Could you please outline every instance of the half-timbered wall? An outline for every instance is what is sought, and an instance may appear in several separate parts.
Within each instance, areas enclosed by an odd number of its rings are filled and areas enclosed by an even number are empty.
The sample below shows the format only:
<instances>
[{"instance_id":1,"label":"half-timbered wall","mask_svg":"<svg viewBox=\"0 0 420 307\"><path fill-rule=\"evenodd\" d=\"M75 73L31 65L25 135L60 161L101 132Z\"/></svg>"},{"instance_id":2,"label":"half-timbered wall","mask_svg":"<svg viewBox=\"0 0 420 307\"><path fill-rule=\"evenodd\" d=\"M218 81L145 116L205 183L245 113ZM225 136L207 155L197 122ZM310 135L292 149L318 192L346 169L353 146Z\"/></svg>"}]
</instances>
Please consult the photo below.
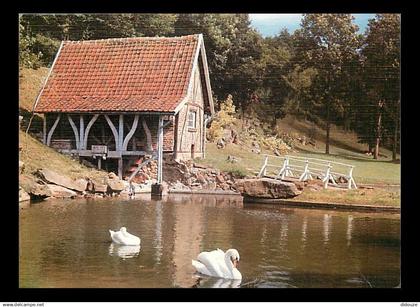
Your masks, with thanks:
<instances>
[{"instance_id":1,"label":"half-timbered wall","mask_svg":"<svg viewBox=\"0 0 420 307\"><path fill-rule=\"evenodd\" d=\"M203 125L204 121L204 100L201 75L199 66L198 64L194 72L194 76L192 90L187 102L177 115L178 119L177 144L177 149L175 158L178 160L187 160L193 158L199 158L203 157L204 134L203 136L204 129ZM188 127L188 116L191 111L196 111L196 128L193 129Z\"/></svg>"}]
</instances>

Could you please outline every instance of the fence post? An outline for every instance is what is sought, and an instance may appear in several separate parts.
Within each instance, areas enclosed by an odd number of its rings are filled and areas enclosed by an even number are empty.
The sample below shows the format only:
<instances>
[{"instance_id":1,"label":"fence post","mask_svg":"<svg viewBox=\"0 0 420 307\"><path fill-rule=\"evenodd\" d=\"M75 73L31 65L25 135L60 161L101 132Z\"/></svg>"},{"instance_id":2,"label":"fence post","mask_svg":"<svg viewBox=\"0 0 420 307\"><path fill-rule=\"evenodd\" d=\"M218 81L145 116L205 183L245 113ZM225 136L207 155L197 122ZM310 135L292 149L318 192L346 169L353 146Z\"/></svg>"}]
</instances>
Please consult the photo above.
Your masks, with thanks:
<instances>
[{"instance_id":1,"label":"fence post","mask_svg":"<svg viewBox=\"0 0 420 307\"><path fill-rule=\"evenodd\" d=\"M311 178L311 176L309 170L309 162L307 159L305 162L305 166L304 171L301 176L300 175L299 181L303 181L309 179L307 178Z\"/></svg>"},{"instance_id":2,"label":"fence post","mask_svg":"<svg viewBox=\"0 0 420 307\"><path fill-rule=\"evenodd\" d=\"M268 162L268 157L266 154L263 165L258 175L258 177L261 177L262 175L265 176L266 174L266 169Z\"/></svg>"},{"instance_id":3,"label":"fence post","mask_svg":"<svg viewBox=\"0 0 420 307\"><path fill-rule=\"evenodd\" d=\"M281 179L284 179L287 174L288 176L288 169L289 161L289 157L287 156L286 155L285 160L283 166L284 169L283 170L281 175Z\"/></svg>"},{"instance_id":4,"label":"fence post","mask_svg":"<svg viewBox=\"0 0 420 307\"><path fill-rule=\"evenodd\" d=\"M352 184L353 184L355 189L357 189L357 187L353 178L352 174L354 166L351 166L349 171L348 182L348 189L351 189Z\"/></svg>"},{"instance_id":5,"label":"fence post","mask_svg":"<svg viewBox=\"0 0 420 307\"><path fill-rule=\"evenodd\" d=\"M327 168L325 176L323 180L324 184L324 188L327 189L329 181L330 175L331 164L329 163Z\"/></svg>"}]
</instances>

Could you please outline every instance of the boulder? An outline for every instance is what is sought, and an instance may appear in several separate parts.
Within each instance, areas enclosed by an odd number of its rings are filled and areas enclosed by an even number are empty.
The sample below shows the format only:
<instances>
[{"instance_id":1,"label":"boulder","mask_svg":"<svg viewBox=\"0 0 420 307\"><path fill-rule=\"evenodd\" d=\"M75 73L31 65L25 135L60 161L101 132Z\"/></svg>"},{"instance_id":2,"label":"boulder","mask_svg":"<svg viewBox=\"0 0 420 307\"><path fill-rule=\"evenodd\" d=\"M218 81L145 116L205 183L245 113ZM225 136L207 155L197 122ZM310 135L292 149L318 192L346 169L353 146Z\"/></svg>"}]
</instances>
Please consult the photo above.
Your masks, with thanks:
<instances>
[{"instance_id":1,"label":"boulder","mask_svg":"<svg viewBox=\"0 0 420 307\"><path fill-rule=\"evenodd\" d=\"M111 172L108 174L108 178L111 179L119 179L119 178L115 173Z\"/></svg>"},{"instance_id":2,"label":"boulder","mask_svg":"<svg viewBox=\"0 0 420 307\"><path fill-rule=\"evenodd\" d=\"M52 184L47 184L47 186L51 192L53 194L50 196L57 198L72 198L76 197L77 193L76 192L61 186Z\"/></svg>"},{"instance_id":3,"label":"boulder","mask_svg":"<svg viewBox=\"0 0 420 307\"><path fill-rule=\"evenodd\" d=\"M80 192L82 192L86 190L87 181L86 183L83 179L83 181L75 181L65 176L56 173L50 170L46 169L41 169L37 171L37 175L48 183L57 185L73 190Z\"/></svg>"},{"instance_id":4,"label":"boulder","mask_svg":"<svg viewBox=\"0 0 420 307\"><path fill-rule=\"evenodd\" d=\"M261 198L272 198L277 199L292 198L299 195L301 193L298 189L294 183L287 182L283 182L278 180L266 178L262 178L258 179L243 179L237 180L235 184L235 188L245 197Z\"/></svg>"},{"instance_id":5,"label":"boulder","mask_svg":"<svg viewBox=\"0 0 420 307\"><path fill-rule=\"evenodd\" d=\"M108 185L106 184L94 183L94 189L95 193L106 193L108 189Z\"/></svg>"},{"instance_id":6,"label":"boulder","mask_svg":"<svg viewBox=\"0 0 420 307\"><path fill-rule=\"evenodd\" d=\"M121 192L125 187L124 181L117 178L118 179L108 179L107 184L108 187L111 192Z\"/></svg>"},{"instance_id":7,"label":"boulder","mask_svg":"<svg viewBox=\"0 0 420 307\"><path fill-rule=\"evenodd\" d=\"M28 201L30 200L30 196L23 188L19 186L19 202Z\"/></svg>"},{"instance_id":8,"label":"boulder","mask_svg":"<svg viewBox=\"0 0 420 307\"><path fill-rule=\"evenodd\" d=\"M46 185L37 183L33 178L27 176L21 175L19 177L19 184L25 191L26 192L31 195L31 198L40 199L44 199L51 196L51 192L47 186Z\"/></svg>"},{"instance_id":9,"label":"boulder","mask_svg":"<svg viewBox=\"0 0 420 307\"><path fill-rule=\"evenodd\" d=\"M19 160L19 174L22 174L24 170L25 166L24 162L23 162Z\"/></svg>"}]
</instances>

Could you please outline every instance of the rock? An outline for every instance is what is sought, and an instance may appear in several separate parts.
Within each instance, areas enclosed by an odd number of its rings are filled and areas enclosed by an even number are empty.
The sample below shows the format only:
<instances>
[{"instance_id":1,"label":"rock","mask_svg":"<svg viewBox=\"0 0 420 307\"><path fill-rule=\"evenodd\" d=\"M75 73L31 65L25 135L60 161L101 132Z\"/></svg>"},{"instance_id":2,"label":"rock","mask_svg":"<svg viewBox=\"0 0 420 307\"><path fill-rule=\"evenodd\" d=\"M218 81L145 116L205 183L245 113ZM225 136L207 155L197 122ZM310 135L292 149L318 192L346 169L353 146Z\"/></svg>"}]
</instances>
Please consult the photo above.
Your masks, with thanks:
<instances>
[{"instance_id":1,"label":"rock","mask_svg":"<svg viewBox=\"0 0 420 307\"><path fill-rule=\"evenodd\" d=\"M82 192L86 190L86 184L83 180L83 182L78 182L71 179L65 176L56 173L50 170L46 169L41 169L37 171L37 175L48 183L50 183L64 187L73 190L80 192Z\"/></svg>"},{"instance_id":2,"label":"rock","mask_svg":"<svg viewBox=\"0 0 420 307\"><path fill-rule=\"evenodd\" d=\"M108 179L107 184L108 187L111 192L121 192L125 187L124 181L117 178L118 179Z\"/></svg>"},{"instance_id":3,"label":"rock","mask_svg":"<svg viewBox=\"0 0 420 307\"><path fill-rule=\"evenodd\" d=\"M203 185L203 189L210 190L215 190L217 186L215 182L208 182L207 184Z\"/></svg>"},{"instance_id":4,"label":"rock","mask_svg":"<svg viewBox=\"0 0 420 307\"><path fill-rule=\"evenodd\" d=\"M94 192L94 184L92 180L90 179L87 180L86 191L93 192Z\"/></svg>"},{"instance_id":5,"label":"rock","mask_svg":"<svg viewBox=\"0 0 420 307\"><path fill-rule=\"evenodd\" d=\"M196 163L195 163L192 165L196 168L207 169L207 166L202 164Z\"/></svg>"},{"instance_id":6,"label":"rock","mask_svg":"<svg viewBox=\"0 0 420 307\"><path fill-rule=\"evenodd\" d=\"M94 181L93 183L94 185L94 189L95 193L106 193L108 189L108 185L107 184L103 184L99 182Z\"/></svg>"},{"instance_id":7,"label":"rock","mask_svg":"<svg viewBox=\"0 0 420 307\"><path fill-rule=\"evenodd\" d=\"M30 196L23 188L19 186L19 202L28 201L30 200Z\"/></svg>"},{"instance_id":8,"label":"rock","mask_svg":"<svg viewBox=\"0 0 420 307\"><path fill-rule=\"evenodd\" d=\"M83 192L87 190L88 181L86 179L80 178L81 179L77 179L73 182L80 188L76 191Z\"/></svg>"},{"instance_id":9,"label":"rock","mask_svg":"<svg viewBox=\"0 0 420 307\"><path fill-rule=\"evenodd\" d=\"M47 184L47 186L51 192L51 196L57 198L72 198L76 197L77 193L76 192L61 186L53 184Z\"/></svg>"},{"instance_id":10,"label":"rock","mask_svg":"<svg viewBox=\"0 0 420 307\"><path fill-rule=\"evenodd\" d=\"M19 184L25 191L26 192L31 195L31 198L38 199L44 199L51 196L51 192L47 186L42 184L37 183L33 178L27 176L21 175L19 177Z\"/></svg>"},{"instance_id":11,"label":"rock","mask_svg":"<svg viewBox=\"0 0 420 307\"><path fill-rule=\"evenodd\" d=\"M119 179L119 178L115 173L111 172L108 174L108 178L111 179Z\"/></svg>"},{"instance_id":12,"label":"rock","mask_svg":"<svg viewBox=\"0 0 420 307\"><path fill-rule=\"evenodd\" d=\"M19 160L19 174L22 174L24 170L25 166L24 162L23 162Z\"/></svg>"},{"instance_id":13,"label":"rock","mask_svg":"<svg viewBox=\"0 0 420 307\"><path fill-rule=\"evenodd\" d=\"M216 144L217 148L219 149L223 149L225 146L225 141L224 143L223 139L219 139Z\"/></svg>"},{"instance_id":14,"label":"rock","mask_svg":"<svg viewBox=\"0 0 420 307\"><path fill-rule=\"evenodd\" d=\"M298 189L294 183L284 182L273 179L263 178L261 179L243 179L237 180L235 184L235 188L243 195L248 197L265 198L273 198L277 199L284 198L292 198L302 193Z\"/></svg>"},{"instance_id":15,"label":"rock","mask_svg":"<svg viewBox=\"0 0 420 307\"><path fill-rule=\"evenodd\" d=\"M206 184L207 182L207 181L202 174L198 174L197 176L197 180L202 184Z\"/></svg>"},{"instance_id":16,"label":"rock","mask_svg":"<svg viewBox=\"0 0 420 307\"><path fill-rule=\"evenodd\" d=\"M238 158L235 157L231 155L228 155L227 160L228 162L233 163L237 163L239 161Z\"/></svg>"}]
</instances>

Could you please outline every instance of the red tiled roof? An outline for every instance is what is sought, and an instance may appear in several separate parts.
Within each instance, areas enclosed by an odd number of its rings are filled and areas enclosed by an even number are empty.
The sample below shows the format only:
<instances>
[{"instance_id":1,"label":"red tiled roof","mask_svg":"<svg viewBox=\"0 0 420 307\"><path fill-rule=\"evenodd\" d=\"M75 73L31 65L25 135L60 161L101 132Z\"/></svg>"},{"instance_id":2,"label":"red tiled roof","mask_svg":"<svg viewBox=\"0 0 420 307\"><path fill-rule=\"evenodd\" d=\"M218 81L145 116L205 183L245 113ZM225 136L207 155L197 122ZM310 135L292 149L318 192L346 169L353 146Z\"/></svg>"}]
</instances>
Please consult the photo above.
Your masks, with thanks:
<instances>
[{"instance_id":1,"label":"red tiled roof","mask_svg":"<svg viewBox=\"0 0 420 307\"><path fill-rule=\"evenodd\" d=\"M167 38L129 38L83 41L64 41L51 73L36 105L35 112L78 112L111 111L173 112L180 102L186 96L194 59L199 40L199 35Z\"/></svg>"}]
</instances>

